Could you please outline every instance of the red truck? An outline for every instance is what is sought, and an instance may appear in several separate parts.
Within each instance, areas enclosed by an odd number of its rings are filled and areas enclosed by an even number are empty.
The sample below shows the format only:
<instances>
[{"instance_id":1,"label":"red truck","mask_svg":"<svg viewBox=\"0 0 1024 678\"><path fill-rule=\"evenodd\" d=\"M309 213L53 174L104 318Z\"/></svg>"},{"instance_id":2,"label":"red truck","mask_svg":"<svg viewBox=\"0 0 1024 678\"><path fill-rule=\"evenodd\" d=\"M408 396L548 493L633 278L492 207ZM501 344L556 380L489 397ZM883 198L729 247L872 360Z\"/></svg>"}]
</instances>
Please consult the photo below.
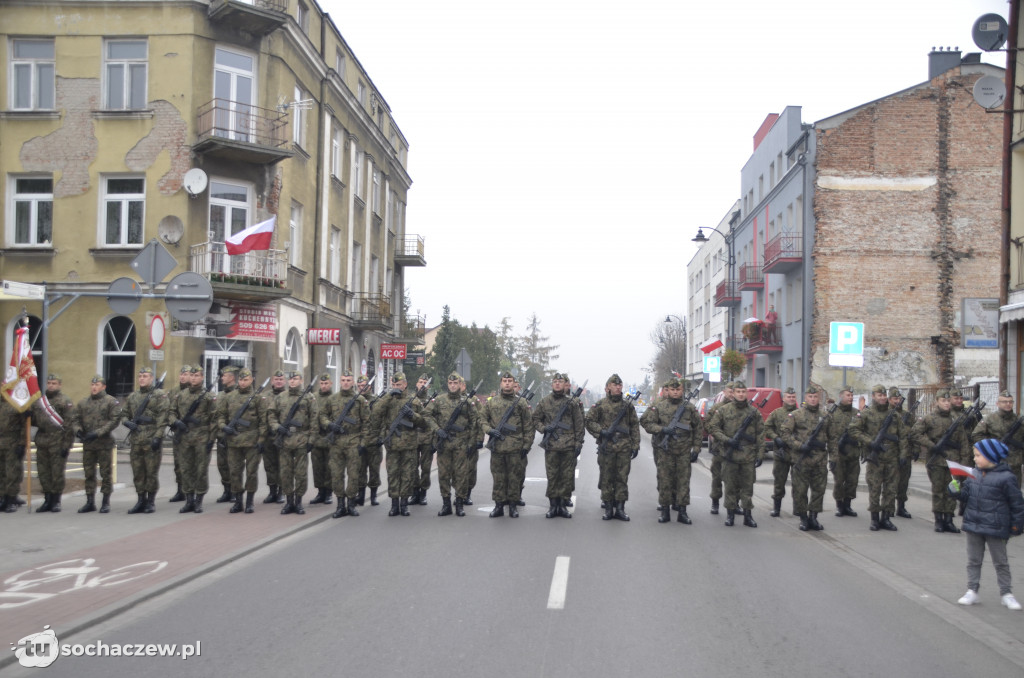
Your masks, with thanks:
<instances>
[{"instance_id":1,"label":"red truck","mask_svg":"<svg viewBox=\"0 0 1024 678\"><path fill-rule=\"evenodd\" d=\"M748 401L754 404L759 410L763 418L767 419L768 415L783 404L781 390L776 388L747 388ZM702 421L706 421L707 410L713 405L721 402L724 393L720 392L712 398L701 398L697 404L697 409ZM707 443L708 435L706 426L703 433L703 440Z\"/></svg>"}]
</instances>

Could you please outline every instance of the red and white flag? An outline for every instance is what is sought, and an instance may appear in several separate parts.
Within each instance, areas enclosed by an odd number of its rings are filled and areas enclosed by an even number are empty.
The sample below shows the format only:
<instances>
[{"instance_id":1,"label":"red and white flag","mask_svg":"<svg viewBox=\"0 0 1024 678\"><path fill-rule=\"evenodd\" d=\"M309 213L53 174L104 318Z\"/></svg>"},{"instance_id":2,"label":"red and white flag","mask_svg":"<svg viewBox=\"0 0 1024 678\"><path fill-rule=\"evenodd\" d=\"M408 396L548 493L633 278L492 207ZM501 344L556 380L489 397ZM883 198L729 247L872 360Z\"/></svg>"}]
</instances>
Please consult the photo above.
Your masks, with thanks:
<instances>
[{"instance_id":1,"label":"red and white flag","mask_svg":"<svg viewBox=\"0 0 1024 678\"><path fill-rule=\"evenodd\" d=\"M50 404L39 388L37 374L29 342L29 327L18 326L15 331L15 342L10 363L6 370L5 380L0 388L3 397L19 412L26 412L35 401L39 399L43 410L56 426L62 426L63 420Z\"/></svg>"},{"instance_id":2,"label":"red and white flag","mask_svg":"<svg viewBox=\"0 0 1024 678\"><path fill-rule=\"evenodd\" d=\"M977 469L965 466L947 459L946 462L953 476L962 478L969 477L977 478Z\"/></svg>"},{"instance_id":3,"label":"red and white flag","mask_svg":"<svg viewBox=\"0 0 1024 678\"><path fill-rule=\"evenodd\" d=\"M716 339L704 345L700 346L701 351L706 354L707 354L714 350L723 346L723 342L719 339Z\"/></svg>"},{"instance_id":4,"label":"red and white flag","mask_svg":"<svg viewBox=\"0 0 1024 678\"><path fill-rule=\"evenodd\" d=\"M276 220L275 216L266 221L258 223L235 234L226 239L225 243L227 254L232 255L244 254L252 250L269 250L274 232Z\"/></svg>"}]
</instances>

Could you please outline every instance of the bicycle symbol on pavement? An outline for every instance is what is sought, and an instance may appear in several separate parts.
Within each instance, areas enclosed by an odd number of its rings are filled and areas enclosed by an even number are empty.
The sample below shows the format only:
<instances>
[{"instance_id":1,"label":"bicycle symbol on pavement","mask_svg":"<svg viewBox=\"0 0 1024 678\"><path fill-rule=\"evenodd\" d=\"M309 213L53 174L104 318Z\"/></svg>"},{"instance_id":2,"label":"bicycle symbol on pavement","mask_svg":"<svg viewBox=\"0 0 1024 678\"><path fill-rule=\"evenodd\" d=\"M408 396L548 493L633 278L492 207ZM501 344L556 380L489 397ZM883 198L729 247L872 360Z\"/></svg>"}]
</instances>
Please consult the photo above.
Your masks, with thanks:
<instances>
[{"instance_id":1,"label":"bicycle symbol on pavement","mask_svg":"<svg viewBox=\"0 0 1024 678\"><path fill-rule=\"evenodd\" d=\"M95 564L95 559L86 558L62 561L41 566L13 575L3 581L3 589L0 593L0 609L17 608L70 592L100 588L107 588L127 583L160 571L168 565L168 561L147 561L119 567L103 572L101 567Z\"/></svg>"}]
</instances>

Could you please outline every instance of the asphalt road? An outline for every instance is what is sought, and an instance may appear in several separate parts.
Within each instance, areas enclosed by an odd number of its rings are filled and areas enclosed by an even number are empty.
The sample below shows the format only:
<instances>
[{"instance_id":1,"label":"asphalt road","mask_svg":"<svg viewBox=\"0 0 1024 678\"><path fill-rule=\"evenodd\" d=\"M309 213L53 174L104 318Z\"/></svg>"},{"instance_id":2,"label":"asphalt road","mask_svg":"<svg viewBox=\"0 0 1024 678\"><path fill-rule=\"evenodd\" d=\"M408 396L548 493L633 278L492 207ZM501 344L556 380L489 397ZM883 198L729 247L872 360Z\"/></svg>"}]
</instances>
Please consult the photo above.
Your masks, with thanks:
<instances>
[{"instance_id":1,"label":"asphalt road","mask_svg":"<svg viewBox=\"0 0 1024 678\"><path fill-rule=\"evenodd\" d=\"M426 507L414 507L412 517L386 517L387 503L363 509L361 516L324 522L61 642L66 643L201 643L200 655L189 658L59 658L44 675L103 676L230 675L396 675L476 677L589 676L1012 676L1024 671L1024 615L1000 607L990 563L986 562L982 583L983 605L965 609L954 603L963 591L964 546L956 535L933 535L926 520L901 521L899 534L868 533L866 517L839 520L824 512L825 533L798 533L793 519L770 519L764 509L769 466L759 469L758 529L722 526L722 516L708 515L708 474L701 464L693 468L691 526L657 523L654 468L647 436L631 476L630 523L601 521L594 444L589 438L580 461L575 518L547 520L542 450L533 449L520 519L490 519L488 456L482 455L479 484L465 518L435 516L440 506L435 482ZM1024 575L1020 544L1012 543L1011 564L1018 579ZM20 676L32 671L15 665L2 672ZM560 588L556 571L566 576Z\"/></svg>"}]
</instances>

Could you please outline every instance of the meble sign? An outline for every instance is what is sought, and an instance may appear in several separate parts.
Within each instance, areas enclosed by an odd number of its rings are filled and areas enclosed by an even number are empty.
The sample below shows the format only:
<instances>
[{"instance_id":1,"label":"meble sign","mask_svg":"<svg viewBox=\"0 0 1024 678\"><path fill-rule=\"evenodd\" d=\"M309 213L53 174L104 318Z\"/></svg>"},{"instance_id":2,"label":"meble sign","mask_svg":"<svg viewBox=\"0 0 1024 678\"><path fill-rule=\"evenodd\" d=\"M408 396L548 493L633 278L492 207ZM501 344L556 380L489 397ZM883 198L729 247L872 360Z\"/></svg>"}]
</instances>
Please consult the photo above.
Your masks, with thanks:
<instances>
[{"instance_id":1,"label":"meble sign","mask_svg":"<svg viewBox=\"0 0 1024 678\"><path fill-rule=\"evenodd\" d=\"M340 328L309 328L307 331L307 343L311 345L340 345L341 339L341 332Z\"/></svg>"}]
</instances>

